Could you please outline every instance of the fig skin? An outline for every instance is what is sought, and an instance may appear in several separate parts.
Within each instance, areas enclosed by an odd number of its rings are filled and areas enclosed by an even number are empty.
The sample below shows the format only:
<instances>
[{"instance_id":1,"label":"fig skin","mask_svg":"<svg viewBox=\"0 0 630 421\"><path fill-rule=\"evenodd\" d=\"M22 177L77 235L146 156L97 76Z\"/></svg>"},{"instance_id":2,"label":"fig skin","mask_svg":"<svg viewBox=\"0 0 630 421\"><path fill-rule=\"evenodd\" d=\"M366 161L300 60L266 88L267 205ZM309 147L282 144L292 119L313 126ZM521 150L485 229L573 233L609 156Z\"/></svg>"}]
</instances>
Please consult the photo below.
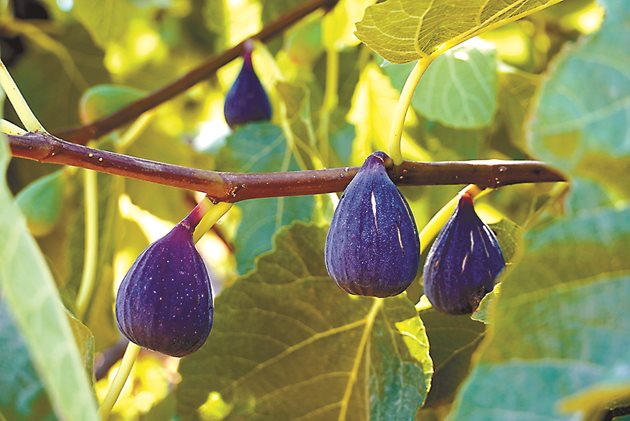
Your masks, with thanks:
<instances>
[{"instance_id":1,"label":"fig skin","mask_svg":"<svg viewBox=\"0 0 630 421\"><path fill-rule=\"evenodd\" d=\"M367 158L355 177L347 187L335 211L327 236L325 248L325 258L327 270L332 279L344 290L350 294L379 297L387 297L399 294L406 290L416 276L419 268L420 246L417 228L412 213L406 200L388 176L384 162L388 157L384 152L375 152Z\"/></svg>"},{"instance_id":2,"label":"fig skin","mask_svg":"<svg viewBox=\"0 0 630 421\"><path fill-rule=\"evenodd\" d=\"M424 283L424 293L435 308L448 314L469 314L476 310L482 298L494 288L496 278L505 266L505 262L497 238L490 228L479 218L474 209L472 196L466 192L460 199L456 209L439 234L429 252L423 271Z\"/></svg>"},{"instance_id":3,"label":"fig skin","mask_svg":"<svg viewBox=\"0 0 630 421\"><path fill-rule=\"evenodd\" d=\"M194 245L192 235L193 229L186 221L182 221L167 234L147 247L135 261L120 285L116 299L116 316L119 329L129 340L143 347L175 357L182 357L199 349L205 342L211 330L213 318L213 305L210 279L205 265Z\"/></svg>"},{"instance_id":4,"label":"fig skin","mask_svg":"<svg viewBox=\"0 0 630 421\"><path fill-rule=\"evenodd\" d=\"M229 127L233 129L237 126L256 121L270 121L272 112L268 96L257 75L254 69L251 56L252 50L252 46L246 43L243 55L243 64L239 74L226 95L224 106L224 113L225 119Z\"/></svg>"}]
</instances>

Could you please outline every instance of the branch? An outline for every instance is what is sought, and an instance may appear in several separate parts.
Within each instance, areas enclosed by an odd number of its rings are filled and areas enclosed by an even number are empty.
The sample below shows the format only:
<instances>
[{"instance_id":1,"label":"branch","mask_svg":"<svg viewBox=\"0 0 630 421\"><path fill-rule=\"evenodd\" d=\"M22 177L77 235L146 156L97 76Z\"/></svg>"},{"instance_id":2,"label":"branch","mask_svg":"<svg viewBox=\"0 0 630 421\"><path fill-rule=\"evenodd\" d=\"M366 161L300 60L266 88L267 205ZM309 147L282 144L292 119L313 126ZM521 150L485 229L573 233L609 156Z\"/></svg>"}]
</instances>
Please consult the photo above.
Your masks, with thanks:
<instances>
[{"instance_id":1,"label":"branch","mask_svg":"<svg viewBox=\"0 0 630 421\"><path fill-rule=\"evenodd\" d=\"M86 144L89 140L98 138L125 124L130 122L145 112L173 98L213 74L220 68L240 56L245 41L242 42L218 55L213 56L180 78L145 97L138 100L110 115L83 126L65 130L55 133L60 137L67 139L75 143ZM251 37L262 41L266 41L281 33L287 28L312 12L320 8L332 8L339 0L309 0L270 23L259 32Z\"/></svg>"},{"instance_id":2,"label":"branch","mask_svg":"<svg viewBox=\"0 0 630 421\"><path fill-rule=\"evenodd\" d=\"M204 192L215 202L234 202L257 198L320 194L343 191L358 171L357 167L336 168L317 170L265 173L242 173L220 172L178 166L96 149L68 142L47 133L38 132L21 135L7 135L13 156L42 162L69 165L185 189ZM391 160L386 163L391 178L399 185L446 185L475 184L481 187L495 188L511 184L568 181L559 171L541 162L535 161L506 161L500 160L433 162L405 162L396 168Z\"/></svg>"}]
</instances>

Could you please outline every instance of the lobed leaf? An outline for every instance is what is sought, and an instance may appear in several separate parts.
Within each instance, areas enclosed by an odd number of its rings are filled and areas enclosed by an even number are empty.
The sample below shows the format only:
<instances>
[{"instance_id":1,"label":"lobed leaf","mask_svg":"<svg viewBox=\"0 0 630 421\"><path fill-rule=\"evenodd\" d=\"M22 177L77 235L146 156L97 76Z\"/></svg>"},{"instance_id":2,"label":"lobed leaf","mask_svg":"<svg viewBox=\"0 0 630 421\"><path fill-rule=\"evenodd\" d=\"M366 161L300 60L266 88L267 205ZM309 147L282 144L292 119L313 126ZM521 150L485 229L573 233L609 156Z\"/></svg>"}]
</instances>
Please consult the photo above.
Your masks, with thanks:
<instances>
[{"instance_id":1,"label":"lobed leaf","mask_svg":"<svg viewBox=\"0 0 630 421\"><path fill-rule=\"evenodd\" d=\"M198 352L182 360L180 367L182 381L177 391L178 409L184 420L204 415L196 410L206 402L224 401L232 409L226 419L332 419L412 419L426 395L432 370L425 330L411 303L402 296L383 300L349 295L339 289L327 275L323 259L326 230L296 222L275 236L274 250L259 259L255 270L221 293L216 302L215 324L207 344ZM204 408L215 408L207 402Z\"/></svg>"}]
</instances>

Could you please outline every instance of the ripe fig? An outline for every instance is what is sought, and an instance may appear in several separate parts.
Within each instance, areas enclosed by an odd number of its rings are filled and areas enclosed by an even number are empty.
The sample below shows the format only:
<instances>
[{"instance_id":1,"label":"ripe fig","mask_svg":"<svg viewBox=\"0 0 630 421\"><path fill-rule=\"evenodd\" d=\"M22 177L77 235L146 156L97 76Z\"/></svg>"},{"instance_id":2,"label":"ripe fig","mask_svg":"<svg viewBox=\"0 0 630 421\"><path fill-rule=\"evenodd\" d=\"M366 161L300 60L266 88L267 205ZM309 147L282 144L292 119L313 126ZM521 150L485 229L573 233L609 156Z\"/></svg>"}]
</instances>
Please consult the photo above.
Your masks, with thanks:
<instances>
[{"instance_id":1,"label":"ripe fig","mask_svg":"<svg viewBox=\"0 0 630 421\"><path fill-rule=\"evenodd\" d=\"M406 200L388 176L385 167L384 160L389 158L384 152L375 152L367 158L355 177L347 187L334 213L327 237L325 248L325 259L328 273L341 288L352 294L382 297L397 295L406 290L416 276L419 266L420 246L418 234L413 215Z\"/></svg>"},{"instance_id":2,"label":"ripe fig","mask_svg":"<svg viewBox=\"0 0 630 421\"><path fill-rule=\"evenodd\" d=\"M474 209L472 196L466 193L461 196L456 209L441 231L430 250L424 268L424 293L435 308L449 314L466 314L475 311L483 297L494 288L496 278L505 266L504 259L496 237L490 228L479 218Z\"/></svg>"},{"instance_id":3,"label":"ripe fig","mask_svg":"<svg viewBox=\"0 0 630 421\"><path fill-rule=\"evenodd\" d=\"M226 122L231 128L254 121L267 121L271 119L272 110L268 97L254 69L251 56L253 47L250 42L246 42L244 47L243 56L243 64L239 74L227 94L224 105L224 114Z\"/></svg>"},{"instance_id":4,"label":"ripe fig","mask_svg":"<svg viewBox=\"0 0 630 421\"><path fill-rule=\"evenodd\" d=\"M116 316L119 329L131 341L139 345L171 356L180 357L194 352L204 344L211 329L213 318L213 302L209 275L202 259L195 247L192 236L194 229L185 219L174 227L169 233L146 248L135 261L120 285L116 299Z\"/></svg>"}]
</instances>

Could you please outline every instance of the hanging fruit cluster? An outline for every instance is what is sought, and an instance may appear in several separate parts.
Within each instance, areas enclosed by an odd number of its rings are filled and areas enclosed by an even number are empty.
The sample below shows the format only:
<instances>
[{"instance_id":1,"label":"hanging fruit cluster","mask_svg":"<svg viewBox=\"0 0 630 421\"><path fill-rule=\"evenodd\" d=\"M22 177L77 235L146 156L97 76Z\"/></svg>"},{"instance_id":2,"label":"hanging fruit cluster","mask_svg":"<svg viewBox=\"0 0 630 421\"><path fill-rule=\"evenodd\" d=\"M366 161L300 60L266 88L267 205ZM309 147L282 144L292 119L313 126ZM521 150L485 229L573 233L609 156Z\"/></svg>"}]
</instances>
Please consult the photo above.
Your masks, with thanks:
<instances>
[{"instance_id":1,"label":"hanging fruit cluster","mask_svg":"<svg viewBox=\"0 0 630 421\"><path fill-rule=\"evenodd\" d=\"M391 159L381 151L369 155L344 192L332 218L325 245L325 262L328 273L341 289L351 294L384 298L403 293L417 277L420 261L420 240L412 212L406 200L387 173L386 165ZM131 341L141 346L173 356L180 357L195 351L206 341L212 326L213 306L210 280L204 262L195 248L192 234L200 218L191 218L194 212L172 229L167 235L150 245L136 260L120 285L116 302L116 315L119 329ZM473 312L485 294L491 291L505 263L495 235L475 213L472 195L463 194L455 211L431 247L424 269L424 292L434 307L446 313L461 314ZM226 96L224 111L226 121L231 128L251 122L271 119L271 108L268 97L254 70L251 57L252 45L249 41L244 48L242 69Z\"/></svg>"}]
</instances>

